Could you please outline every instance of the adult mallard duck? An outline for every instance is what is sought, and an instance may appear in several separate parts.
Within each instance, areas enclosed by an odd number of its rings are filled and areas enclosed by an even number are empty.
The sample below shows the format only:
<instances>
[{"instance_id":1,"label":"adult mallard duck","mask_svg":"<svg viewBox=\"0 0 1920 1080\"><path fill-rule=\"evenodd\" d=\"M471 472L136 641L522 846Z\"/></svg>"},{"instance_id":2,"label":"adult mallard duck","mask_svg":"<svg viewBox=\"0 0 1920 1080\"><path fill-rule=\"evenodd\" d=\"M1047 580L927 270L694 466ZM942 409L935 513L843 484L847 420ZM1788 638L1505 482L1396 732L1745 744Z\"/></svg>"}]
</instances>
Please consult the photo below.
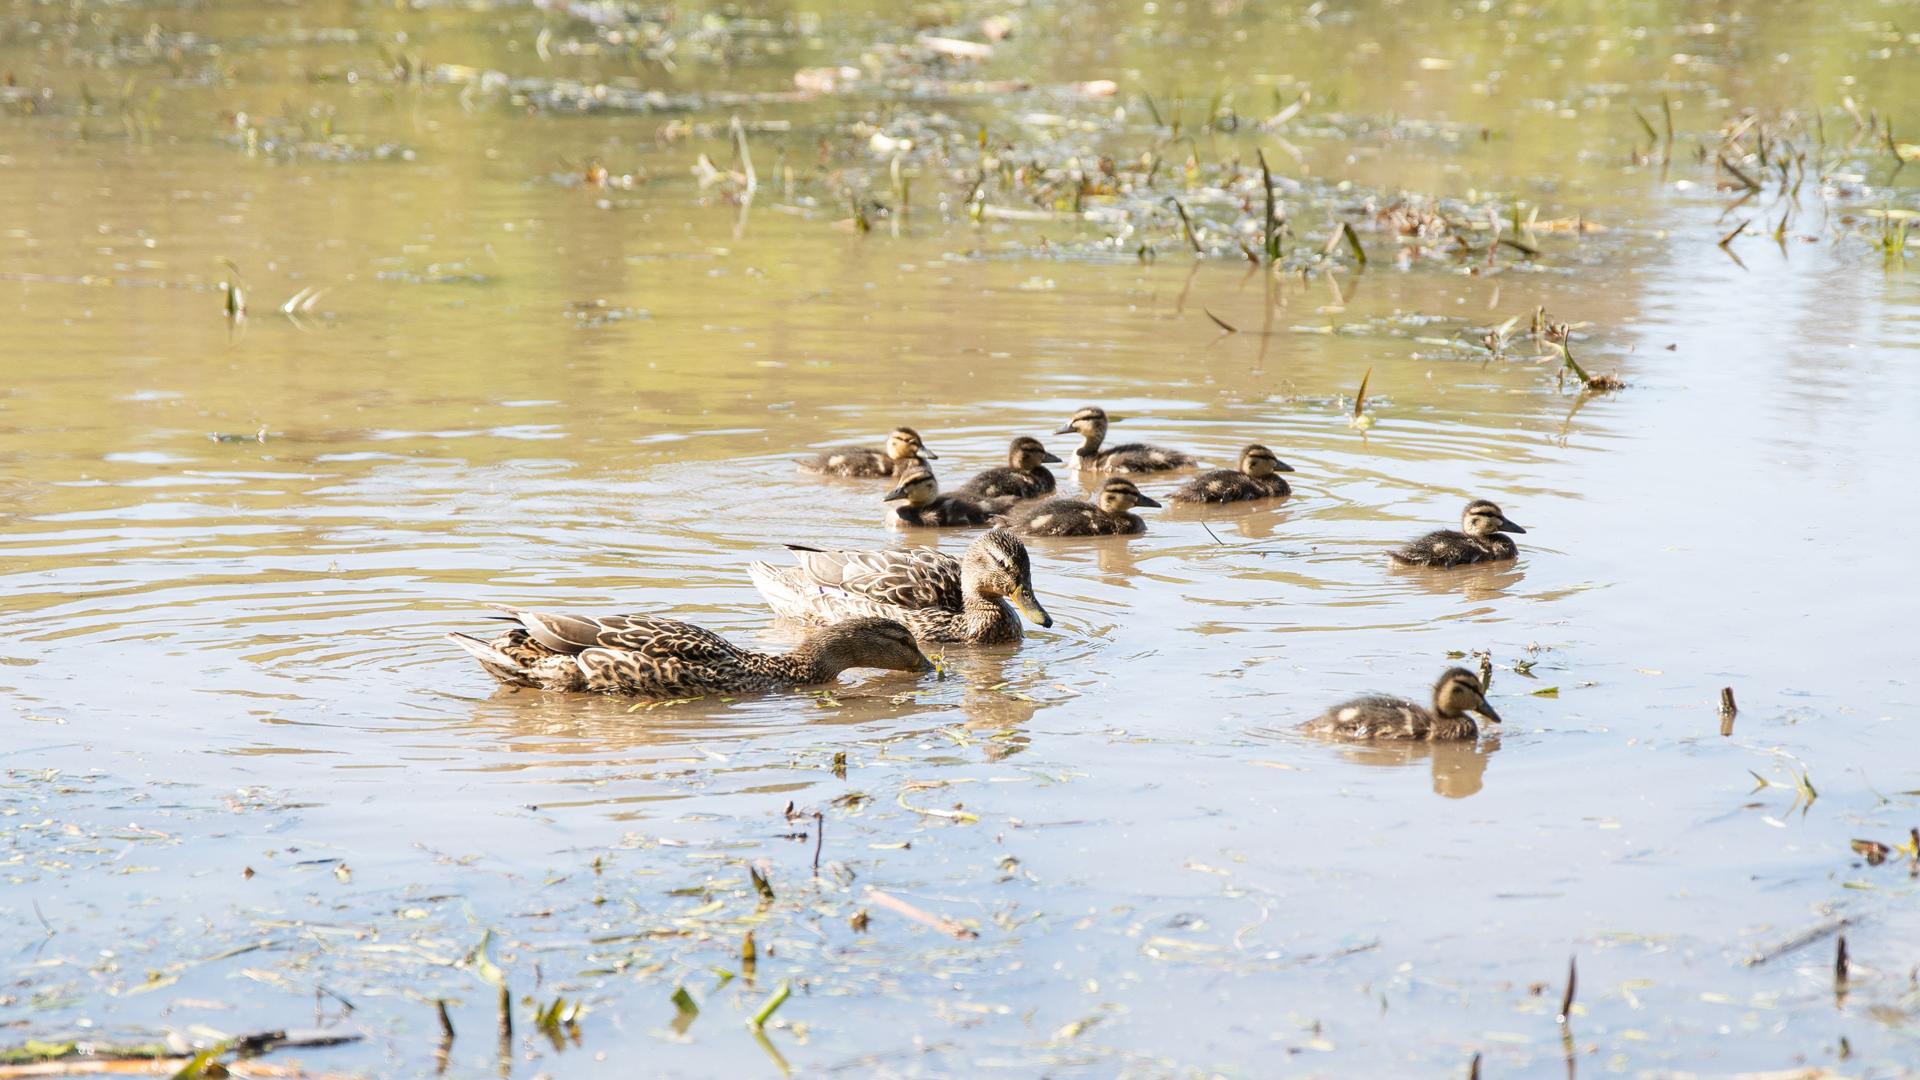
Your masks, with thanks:
<instances>
[{"instance_id":1,"label":"adult mallard duck","mask_svg":"<svg viewBox=\"0 0 1920 1080\"><path fill-rule=\"evenodd\" d=\"M1246 447L1240 454L1238 470L1211 470L1196 477L1168 496L1171 501L1198 503L1221 503L1283 497L1290 494L1290 484L1277 473L1295 471L1265 446L1254 444Z\"/></svg>"},{"instance_id":2,"label":"adult mallard duck","mask_svg":"<svg viewBox=\"0 0 1920 1080\"><path fill-rule=\"evenodd\" d=\"M1022 635L1019 614L1045 628L1053 622L1034 594L1029 555L1024 545L1007 531L995 529L976 540L959 559L931 550L826 551L790 544L799 566L785 569L762 562L750 564L751 579L777 614L820 622L859 616L877 616L899 620L921 641L990 644L1018 641Z\"/></svg>"},{"instance_id":3,"label":"adult mallard duck","mask_svg":"<svg viewBox=\"0 0 1920 1080\"><path fill-rule=\"evenodd\" d=\"M1450 567L1467 564L1514 559L1517 555L1517 544L1504 533L1525 534L1524 528L1506 518L1498 506L1488 500L1475 500L1467 505L1462 515L1462 531L1438 530L1421 536L1389 554L1397 564L1415 566Z\"/></svg>"},{"instance_id":4,"label":"adult mallard duck","mask_svg":"<svg viewBox=\"0 0 1920 1080\"><path fill-rule=\"evenodd\" d=\"M879 478L903 476L912 466L925 464L919 459L937 460L938 456L925 448L920 435L912 428L903 426L893 429L882 448L847 446L826 449L808 457L795 459L801 471L818 474L854 477Z\"/></svg>"},{"instance_id":5,"label":"adult mallard duck","mask_svg":"<svg viewBox=\"0 0 1920 1080\"><path fill-rule=\"evenodd\" d=\"M1145 522L1130 510L1135 506L1160 507L1160 503L1143 494L1131 481L1117 477L1106 480L1099 491L1097 504L1069 498L1051 499L1031 507L1018 518L1013 527L1018 531L1037 536L1093 536L1138 534L1145 531Z\"/></svg>"},{"instance_id":6,"label":"adult mallard duck","mask_svg":"<svg viewBox=\"0 0 1920 1080\"><path fill-rule=\"evenodd\" d=\"M1477 738L1478 728L1469 713L1476 712L1495 724L1501 719L1485 699L1483 687L1475 673L1456 666L1445 671L1433 688L1433 707L1429 709L1402 698L1374 695L1352 700L1336 706L1302 726L1311 733L1354 739L1433 741L1465 741Z\"/></svg>"},{"instance_id":7,"label":"adult mallard duck","mask_svg":"<svg viewBox=\"0 0 1920 1080\"><path fill-rule=\"evenodd\" d=\"M511 610L505 616L520 625L489 641L454 632L446 636L480 661L483 668L502 683L546 690L610 692L649 697L679 697L756 691L829 682L849 668L873 668L918 672L933 670L906 627L893 620L872 617L852 619L817 630L789 654L773 655L748 651L703 628L682 621L645 615L584 616Z\"/></svg>"},{"instance_id":8,"label":"adult mallard duck","mask_svg":"<svg viewBox=\"0 0 1920 1080\"><path fill-rule=\"evenodd\" d=\"M1032 498L1050 494L1056 490L1055 476L1045 467L1045 463L1060 463L1062 459L1046 450L1039 440L1029 436L1014 438L1010 445L1007 466L985 470L968 481L957 490L961 494L987 498L1008 497L1019 499Z\"/></svg>"},{"instance_id":9,"label":"adult mallard duck","mask_svg":"<svg viewBox=\"0 0 1920 1080\"><path fill-rule=\"evenodd\" d=\"M1182 452L1139 443L1123 444L1101 449L1111 421L1104 410L1098 407L1089 406L1079 410L1056 434L1079 433L1083 443L1075 453L1074 464L1081 470L1124 473L1148 473L1191 467L1197 463L1195 458Z\"/></svg>"},{"instance_id":10,"label":"adult mallard duck","mask_svg":"<svg viewBox=\"0 0 1920 1080\"><path fill-rule=\"evenodd\" d=\"M953 526L974 526L998 522L1001 513L1015 501L1011 498L988 499L963 495L946 495L939 492L936 478L929 470L921 469L911 473L883 497L883 501L903 503L892 511L894 519L905 525L934 527Z\"/></svg>"}]
</instances>

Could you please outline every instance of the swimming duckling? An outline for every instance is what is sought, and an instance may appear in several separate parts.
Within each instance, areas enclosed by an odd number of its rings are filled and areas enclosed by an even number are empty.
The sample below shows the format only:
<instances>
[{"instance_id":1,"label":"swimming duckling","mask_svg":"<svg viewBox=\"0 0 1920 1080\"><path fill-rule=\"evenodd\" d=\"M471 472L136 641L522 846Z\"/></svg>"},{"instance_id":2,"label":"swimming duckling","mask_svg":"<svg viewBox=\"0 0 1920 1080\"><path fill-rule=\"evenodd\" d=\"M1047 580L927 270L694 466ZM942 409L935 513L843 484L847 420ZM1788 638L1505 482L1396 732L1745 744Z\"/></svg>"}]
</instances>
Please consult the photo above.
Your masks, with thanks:
<instances>
[{"instance_id":1,"label":"swimming duckling","mask_svg":"<svg viewBox=\"0 0 1920 1080\"><path fill-rule=\"evenodd\" d=\"M795 459L801 471L815 474L873 478L900 477L922 458L937 460L938 456L925 448L920 435L913 428L902 426L890 433L883 448L848 446L830 448L809 457Z\"/></svg>"},{"instance_id":2,"label":"swimming duckling","mask_svg":"<svg viewBox=\"0 0 1920 1080\"><path fill-rule=\"evenodd\" d=\"M1097 505L1069 498L1051 499L1032 507L1019 518L1014 527L1019 531L1038 536L1092 536L1140 534L1146 530L1145 522L1130 510L1135 506L1160 507L1160 503L1146 496L1129 480L1116 477L1105 481L1098 492Z\"/></svg>"},{"instance_id":3,"label":"swimming duckling","mask_svg":"<svg viewBox=\"0 0 1920 1080\"><path fill-rule=\"evenodd\" d=\"M1056 489L1055 476L1045 467L1045 463L1060 463L1062 459L1051 453L1035 438L1023 436L1013 440L1009 448L1009 466L982 471L958 489L959 493L984 497L1008 497L1024 499L1050 494Z\"/></svg>"},{"instance_id":4,"label":"swimming duckling","mask_svg":"<svg viewBox=\"0 0 1920 1080\"><path fill-rule=\"evenodd\" d=\"M1506 518L1498 506L1488 500L1475 500L1466 506L1462 519L1462 531L1439 530L1423 535L1389 554L1400 565L1443 567L1511 559L1517 557L1517 544L1503 533L1525 534L1524 528Z\"/></svg>"},{"instance_id":5,"label":"swimming duckling","mask_svg":"<svg viewBox=\"0 0 1920 1080\"><path fill-rule=\"evenodd\" d=\"M1170 501L1200 503L1221 503L1283 497L1290 494L1290 484L1277 473L1294 471L1292 467L1281 461L1265 446L1255 444L1245 447L1240 456L1238 470L1211 470L1196 477L1169 496Z\"/></svg>"},{"instance_id":6,"label":"swimming duckling","mask_svg":"<svg viewBox=\"0 0 1920 1080\"><path fill-rule=\"evenodd\" d=\"M1163 471L1189 467L1197 463L1192 456L1181 452L1139 443L1120 444L1101 451L1101 445L1107 433L1110 421L1104 410L1098 407L1089 406L1079 410L1056 434L1079 433L1083 443L1075 453L1074 463L1078 469L1107 472L1140 473Z\"/></svg>"},{"instance_id":7,"label":"swimming duckling","mask_svg":"<svg viewBox=\"0 0 1920 1080\"><path fill-rule=\"evenodd\" d=\"M930 471L922 469L908 475L882 498L888 502L904 500L904 504L894 508L893 517L905 525L934 527L983 525L999 522L1001 513L1015 502L1013 498L988 499L959 494L940 494L936 479Z\"/></svg>"},{"instance_id":8,"label":"swimming duckling","mask_svg":"<svg viewBox=\"0 0 1920 1080\"><path fill-rule=\"evenodd\" d=\"M782 569L760 561L749 565L750 576L777 615L821 622L860 616L881 616L903 622L920 641L994 644L1017 641L1023 636L1019 614L1045 628L1053 621L1034 595L1030 558L1024 543L998 528L979 537L960 558L927 549L857 551L825 551L789 544L800 566Z\"/></svg>"},{"instance_id":9,"label":"swimming duckling","mask_svg":"<svg viewBox=\"0 0 1920 1080\"><path fill-rule=\"evenodd\" d=\"M1338 705L1303 725L1303 729L1313 733L1351 739L1438 741L1463 741L1475 739L1479 730L1469 713L1476 712L1495 724L1501 719L1485 699L1483 687L1475 673L1456 666L1445 671L1434 686L1432 710L1403 699L1379 695L1361 697Z\"/></svg>"},{"instance_id":10,"label":"swimming duckling","mask_svg":"<svg viewBox=\"0 0 1920 1080\"><path fill-rule=\"evenodd\" d=\"M926 673L934 669L905 625L893 620L871 616L840 622L811 634L791 653L775 655L750 652L703 628L677 620L641 615L593 617L513 610L505 614L520 625L489 641L454 632L446 636L478 659L485 670L503 684L557 691L595 691L661 698L758 691L831 682L844 670L863 667Z\"/></svg>"}]
</instances>

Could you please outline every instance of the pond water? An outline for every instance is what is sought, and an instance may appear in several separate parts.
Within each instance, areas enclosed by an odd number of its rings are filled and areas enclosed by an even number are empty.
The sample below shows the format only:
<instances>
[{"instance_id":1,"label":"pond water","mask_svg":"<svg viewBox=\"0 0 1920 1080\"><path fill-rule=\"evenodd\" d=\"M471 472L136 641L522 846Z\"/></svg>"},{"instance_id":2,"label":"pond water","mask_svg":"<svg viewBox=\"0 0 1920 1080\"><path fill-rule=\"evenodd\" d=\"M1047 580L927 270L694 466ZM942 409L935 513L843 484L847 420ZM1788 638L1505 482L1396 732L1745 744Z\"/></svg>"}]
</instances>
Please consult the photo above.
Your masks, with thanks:
<instances>
[{"instance_id":1,"label":"pond water","mask_svg":"<svg viewBox=\"0 0 1920 1080\"><path fill-rule=\"evenodd\" d=\"M1893 224L1919 207L1919 38L1905 5L1116 4L1019 5L85 4L0 10L0 665L6 889L0 1029L9 1043L322 1027L367 1037L298 1059L342 1075L777 1075L1466 1075L1626 1074L1909 1075L1920 1050L1920 923L1907 853L1868 865L1853 840L1900 846L1920 820L1910 473L1920 457L1920 251ZM1056 621L1015 648L948 648L940 678L861 672L823 691L658 705L500 690L441 635L486 630L486 606L674 614L767 649L790 646L744 573L785 544L963 549L976 531L888 530L880 483L802 477L793 456L915 425L948 483L1002 461L1010 436L1049 434L1090 402L1123 416L1113 436L1175 445L1224 467L1256 440L1296 468L1292 499L1243 509L1150 511L1144 537L1033 542L1036 588ZM1502 726L1470 747L1356 748L1302 738L1297 723L1363 691L1423 696L1439 671L1487 653ZM1517 562L1455 571L1392 570L1386 548L1456 518L1476 495L1528 526ZM1573 325L1574 358L1627 387L1587 394L1531 327L1537 308ZM1276 268L1255 266L1264 218L1256 151L1266 156L1289 228ZM548 1040L531 1018L557 997L584 1005L575 1039ZM483 935L517 1023L501 1061ZM950 57L938 37L986 43L982 19L1011 32L983 62ZM898 914L891 896L976 933L954 937ZM792 992L760 1031L745 1024L783 984ZM1571 957L1579 964L1571 1017L1557 1023ZM459 1035L441 1056L440 998Z\"/></svg>"}]
</instances>

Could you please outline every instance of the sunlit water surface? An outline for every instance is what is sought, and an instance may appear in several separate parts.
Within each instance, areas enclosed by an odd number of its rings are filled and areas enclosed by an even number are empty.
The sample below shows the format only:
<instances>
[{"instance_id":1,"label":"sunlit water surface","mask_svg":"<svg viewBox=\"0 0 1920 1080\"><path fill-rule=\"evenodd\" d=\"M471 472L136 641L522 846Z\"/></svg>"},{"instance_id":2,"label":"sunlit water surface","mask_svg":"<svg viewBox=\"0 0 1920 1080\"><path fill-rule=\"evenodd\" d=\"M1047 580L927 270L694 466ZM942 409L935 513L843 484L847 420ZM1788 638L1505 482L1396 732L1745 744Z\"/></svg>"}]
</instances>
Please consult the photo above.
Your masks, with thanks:
<instances>
[{"instance_id":1,"label":"sunlit water surface","mask_svg":"<svg viewBox=\"0 0 1920 1080\"><path fill-rule=\"evenodd\" d=\"M1912 570L1920 423L1920 289L1841 216L1912 203L1917 174L1865 145L1848 203L1808 187L1782 246L1775 194L1736 210L1690 149L1740 108L1833 107L1844 93L1918 131L1915 39L1873 2L1754 15L1455 13L1426 3L1325 12L1035 4L982 76L1031 78L1041 90L891 105L886 95L570 114L396 74L391 58L692 94L791 89L791 72L913 37L906 13L773 7L727 66L690 50L676 65L563 48L594 28L558 10L338 4L0 10L0 65L18 81L0 126L0 653L8 839L0 1029L8 1040L205 1026L224 1032L334 1024L370 1038L303 1059L344 1073L417 1076L435 1068L434 998L453 1001L452 1075L495 1069L494 994L462 960L488 930L517 1002L512 1068L525 1075L715 1074L1456 1075L1479 1053L1488 1075L1728 1073L1807 1066L1900 1076L1917 1057L1914 889L1902 856L1869 868L1848 841L1900 842L1919 820ZM949 649L941 679L862 672L828 691L657 706L499 690L441 634L483 630L486 605L671 613L768 649L791 645L743 574L782 545L964 547L976 533L886 530L880 484L797 476L795 454L916 425L950 483L999 461L1010 435L1050 433L1087 402L1125 416L1114 436L1183 446L1222 466L1260 440L1298 470L1286 503L1203 513L1151 510L1144 538L1034 543L1037 588L1056 621L1016 649ZM1610 230L1543 240L1540 259L1394 262L1379 232L1368 269L1266 278L1237 257L1195 261L1165 222L1096 252L1099 226L966 217L966 186L919 158L912 217L855 232L840 187L888 184L857 123L1024 134L1078 116L1105 152L1188 154L1143 116L1185 94L1189 127L1219 85L1249 122L1190 145L1208 162L1263 148L1286 178L1512 202ZM1444 665L1488 649L1503 727L1474 747L1349 748L1301 739L1297 722L1356 692L1423 693ZM1478 495L1528 526L1517 563L1447 573L1391 570L1388 545L1453 520ZM746 212L690 173L700 153L725 166L733 112L754 121L759 169L804 169L797 193L771 180ZM1453 122L1489 138L1253 130L1307 85L1328 115ZM1585 398L1525 333L1536 305L1583 326L1577 354L1629 388ZM577 1046L543 1040L518 999L585 1001ZM1664 91L1684 136L1672 167L1631 163ZM873 887L978 930L956 941L873 903ZM223 257L240 268L249 316L223 318ZM1478 336L1513 315L1515 358L1486 361ZM742 1024L782 981L794 992L760 1037ZM1069 101L1045 88L1112 77L1115 99ZM1836 988L1831 931L1842 917L1854 967ZM1349 426L1353 392L1368 370L1371 430ZM1555 1023L1570 956L1580 969L1571 1023ZM1746 216L1761 222L1726 255L1715 241ZM1715 714L1722 686L1741 706L1730 737ZM594 157L633 185L582 183ZM297 318L275 309L308 288L321 297ZM1299 246L1327 235L1303 203Z\"/></svg>"}]
</instances>

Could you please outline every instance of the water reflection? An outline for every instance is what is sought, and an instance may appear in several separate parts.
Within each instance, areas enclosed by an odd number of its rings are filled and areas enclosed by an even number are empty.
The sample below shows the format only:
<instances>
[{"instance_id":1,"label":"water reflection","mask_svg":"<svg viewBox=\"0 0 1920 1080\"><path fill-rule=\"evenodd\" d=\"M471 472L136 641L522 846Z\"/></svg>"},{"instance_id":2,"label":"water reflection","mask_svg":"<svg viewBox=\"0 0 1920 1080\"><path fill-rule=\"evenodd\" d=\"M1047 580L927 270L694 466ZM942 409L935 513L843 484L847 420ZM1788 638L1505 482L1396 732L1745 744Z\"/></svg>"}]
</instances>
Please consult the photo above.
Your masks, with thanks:
<instances>
[{"instance_id":1,"label":"water reflection","mask_svg":"<svg viewBox=\"0 0 1920 1080\"><path fill-rule=\"evenodd\" d=\"M1482 791L1490 757L1500 749L1500 738L1497 734L1484 734L1475 742L1377 742L1342 746L1339 757L1359 765L1386 767L1404 767L1425 760L1429 765L1433 793L1444 797L1458 799L1472 796Z\"/></svg>"},{"instance_id":2,"label":"water reflection","mask_svg":"<svg viewBox=\"0 0 1920 1080\"><path fill-rule=\"evenodd\" d=\"M1395 580L1407 583L1419 591L1436 596L1457 595L1468 601L1482 602L1503 596L1520 584L1525 577L1522 565L1525 559L1448 568L1407 566L1383 558Z\"/></svg>"}]
</instances>

